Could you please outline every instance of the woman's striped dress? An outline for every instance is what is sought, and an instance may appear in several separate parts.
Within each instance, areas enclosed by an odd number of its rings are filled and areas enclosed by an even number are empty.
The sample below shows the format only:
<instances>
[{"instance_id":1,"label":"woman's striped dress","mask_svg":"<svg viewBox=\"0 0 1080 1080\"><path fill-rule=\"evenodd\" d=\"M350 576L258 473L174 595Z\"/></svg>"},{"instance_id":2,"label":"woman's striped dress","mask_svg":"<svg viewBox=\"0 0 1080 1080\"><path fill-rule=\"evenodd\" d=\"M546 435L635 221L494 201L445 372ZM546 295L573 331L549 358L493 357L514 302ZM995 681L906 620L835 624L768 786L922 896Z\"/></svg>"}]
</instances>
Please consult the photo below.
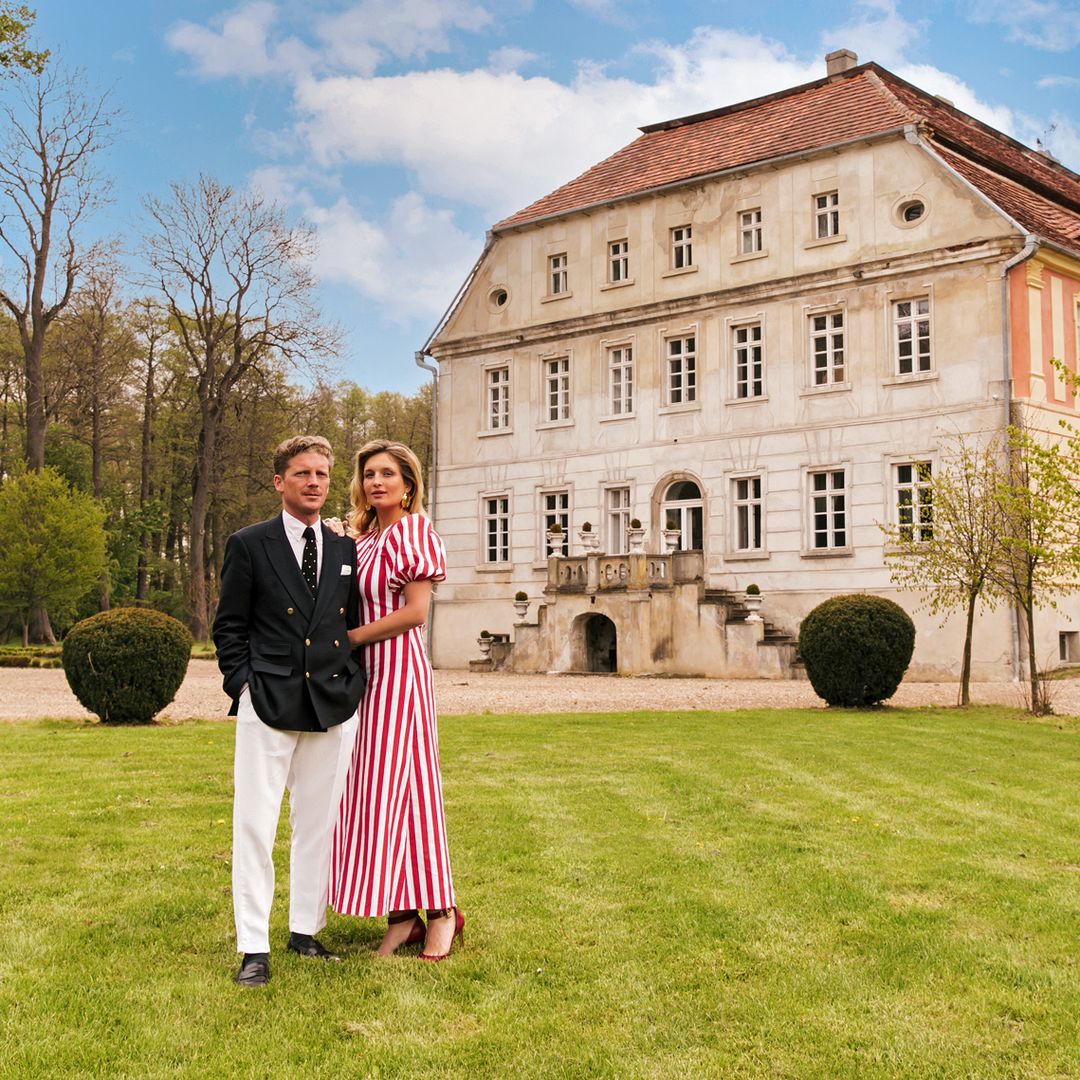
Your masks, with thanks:
<instances>
[{"instance_id":1,"label":"woman's striped dress","mask_svg":"<svg viewBox=\"0 0 1080 1080\"><path fill-rule=\"evenodd\" d=\"M372 917L396 910L451 907L454 901L446 838L436 726L432 671L424 650L422 626L363 649L368 682L360 710L360 725L335 830L330 885L330 904L338 913ZM408 514L382 533L367 533L357 539L357 566L362 623L370 623L404 606L404 584L419 579L442 580L446 573L443 541L422 514Z\"/></svg>"}]
</instances>

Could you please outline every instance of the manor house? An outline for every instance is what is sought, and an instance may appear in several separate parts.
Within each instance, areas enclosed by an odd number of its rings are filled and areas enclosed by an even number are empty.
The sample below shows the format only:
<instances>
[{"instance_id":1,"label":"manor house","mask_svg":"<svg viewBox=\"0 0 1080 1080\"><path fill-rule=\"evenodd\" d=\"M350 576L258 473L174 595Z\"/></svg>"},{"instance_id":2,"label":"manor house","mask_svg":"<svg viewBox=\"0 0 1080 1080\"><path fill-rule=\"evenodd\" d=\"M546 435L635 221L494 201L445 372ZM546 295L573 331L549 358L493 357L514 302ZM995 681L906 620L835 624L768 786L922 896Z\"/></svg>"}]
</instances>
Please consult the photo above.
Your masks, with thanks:
<instances>
[{"instance_id":1,"label":"manor house","mask_svg":"<svg viewBox=\"0 0 1080 1080\"><path fill-rule=\"evenodd\" d=\"M954 677L959 671L962 619L939 623L890 583L881 522L929 535L933 515L926 488L953 436L1000 432L1015 401L1047 431L1077 414L1073 396L1049 361L1056 356L1076 371L1080 330L1080 175L844 49L830 55L821 80L713 111L650 125L628 146L492 228L480 259L424 351L438 365L434 518L448 549L448 578L439 588L431 630L435 665L457 667L478 659L481 630L490 662L521 670L602 670L786 677L796 665L792 640L805 613L828 595L862 590L896 598L916 620L918 638L910 678ZM1020 672L1022 631L1012 611L983 612L975 633L974 677L1005 680ZM1080 606L1037 612L1038 655L1052 661L1080 659ZM750 583L760 587L760 616L745 600ZM515 616L513 599L526 592L530 606Z\"/></svg>"}]
</instances>

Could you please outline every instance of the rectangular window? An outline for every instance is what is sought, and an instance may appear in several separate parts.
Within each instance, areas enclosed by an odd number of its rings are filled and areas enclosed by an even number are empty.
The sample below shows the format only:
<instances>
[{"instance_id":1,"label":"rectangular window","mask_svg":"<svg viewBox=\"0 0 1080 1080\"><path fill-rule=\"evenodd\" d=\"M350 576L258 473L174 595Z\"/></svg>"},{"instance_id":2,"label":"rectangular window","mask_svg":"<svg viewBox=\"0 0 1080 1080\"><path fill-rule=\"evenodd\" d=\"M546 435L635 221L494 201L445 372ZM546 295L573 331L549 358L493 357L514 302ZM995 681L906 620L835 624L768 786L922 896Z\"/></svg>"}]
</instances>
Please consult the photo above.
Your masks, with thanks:
<instances>
[{"instance_id":1,"label":"rectangular window","mask_svg":"<svg viewBox=\"0 0 1080 1080\"><path fill-rule=\"evenodd\" d=\"M930 309L929 296L925 296L893 303L893 319L894 341L897 374L902 375L930 372L932 363Z\"/></svg>"},{"instance_id":2,"label":"rectangular window","mask_svg":"<svg viewBox=\"0 0 1080 1080\"><path fill-rule=\"evenodd\" d=\"M815 235L818 240L840 235L838 201L838 191L832 191L814 196L815 220Z\"/></svg>"},{"instance_id":3,"label":"rectangular window","mask_svg":"<svg viewBox=\"0 0 1080 1080\"><path fill-rule=\"evenodd\" d=\"M630 488L626 487L607 488L605 500L607 521L607 545L609 554L623 554L628 552L627 532L630 519Z\"/></svg>"},{"instance_id":4,"label":"rectangular window","mask_svg":"<svg viewBox=\"0 0 1080 1080\"><path fill-rule=\"evenodd\" d=\"M628 345L608 349L608 362L610 401L610 415L627 415L633 412L633 383L634 379L632 347Z\"/></svg>"},{"instance_id":5,"label":"rectangular window","mask_svg":"<svg viewBox=\"0 0 1080 1080\"><path fill-rule=\"evenodd\" d=\"M542 492L542 521L543 535L541 539L543 558L546 559L553 553L553 549L547 540L546 533L555 523L559 525L568 543L570 524L569 492L565 490ZM562 553L566 553L569 548L561 548Z\"/></svg>"},{"instance_id":6,"label":"rectangular window","mask_svg":"<svg viewBox=\"0 0 1080 1080\"><path fill-rule=\"evenodd\" d=\"M761 323L753 323L733 328L733 340L735 371L735 398L742 399L763 396L763 336Z\"/></svg>"},{"instance_id":7,"label":"rectangular window","mask_svg":"<svg viewBox=\"0 0 1080 1080\"><path fill-rule=\"evenodd\" d=\"M614 283L627 282L629 277L628 242L625 239L609 243L609 282Z\"/></svg>"},{"instance_id":8,"label":"rectangular window","mask_svg":"<svg viewBox=\"0 0 1080 1080\"><path fill-rule=\"evenodd\" d=\"M545 394L546 408L545 419L549 422L567 420L570 416L570 390L569 357L561 357L545 361Z\"/></svg>"},{"instance_id":9,"label":"rectangular window","mask_svg":"<svg viewBox=\"0 0 1080 1080\"><path fill-rule=\"evenodd\" d=\"M733 483L733 502L735 510L735 547L737 551L760 551L763 547L763 518L762 483L760 475L735 479Z\"/></svg>"},{"instance_id":10,"label":"rectangular window","mask_svg":"<svg viewBox=\"0 0 1080 1080\"><path fill-rule=\"evenodd\" d=\"M487 430L501 430L509 428L510 419L509 404L509 366L503 366L487 369Z\"/></svg>"},{"instance_id":11,"label":"rectangular window","mask_svg":"<svg viewBox=\"0 0 1080 1080\"><path fill-rule=\"evenodd\" d=\"M754 254L762 251L762 216L760 208L749 210L741 212L739 216L740 224L740 254Z\"/></svg>"},{"instance_id":12,"label":"rectangular window","mask_svg":"<svg viewBox=\"0 0 1080 1080\"><path fill-rule=\"evenodd\" d=\"M932 464L929 460L896 464L896 502L897 522L901 538L906 541L925 542L933 540L932 473Z\"/></svg>"},{"instance_id":13,"label":"rectangular window","mask_svg":"<svg viewBox=\"0 0 1080 1080\"><path fill-rule=\"evenodd\" d=\"M843 311L828 312L809 316L813 386L823 386L844 382L845 375L844 322Z\"/></svg>"},{"instance_id":14,"label":"rectangular window","mask_svg":"<svg viewBox=\"0 0 1080 1080\"><path fill-rule=\"evenodd\" d=\"M510 534L509 495L498 495L484 498L484 562L490 564L510 562Z\"/></svg>"},{"instance_id":15,"label":"rectangular window","mask_svg":"<svg viewBox=\"0 0 1080 1080\"><path fill-rule=\"evenodd\" d=\"M567 257L565 253L549 256L549 281L550 295L558 295L568 292L568 280Z\"/></svg>"},{"instance_id":16,"label":"rectangular window","mask_svg":"<svg viewBox=\"0 0 1080 1080\"><path fill-rule=\"evenodd\" d=\"M685 225L670 229L671 267L676 270L693 266L692 233L692 225Z\"/></svg>"},{"instance_id":17,"label":"rectangular window","mask_svg":"<svg viewBox=\"0 0 1080 1080\"><path fill-rule=\"evenodd\" d=\"M811 544L813 548L819 550L843 548L847 546L847 524L845 471L841 469L810 473Z\"/></svg>"},{"instance_id":18,"label":"rectangular window","mask_svg":"<svg viewBox=\"0 0 1080 1080\"><path fill-rule=\"evenodd\" d=\"M667 403L671 405L686 404L696 401L696 338L694 335L667 340Z\"/></svg>"}]
</instances>

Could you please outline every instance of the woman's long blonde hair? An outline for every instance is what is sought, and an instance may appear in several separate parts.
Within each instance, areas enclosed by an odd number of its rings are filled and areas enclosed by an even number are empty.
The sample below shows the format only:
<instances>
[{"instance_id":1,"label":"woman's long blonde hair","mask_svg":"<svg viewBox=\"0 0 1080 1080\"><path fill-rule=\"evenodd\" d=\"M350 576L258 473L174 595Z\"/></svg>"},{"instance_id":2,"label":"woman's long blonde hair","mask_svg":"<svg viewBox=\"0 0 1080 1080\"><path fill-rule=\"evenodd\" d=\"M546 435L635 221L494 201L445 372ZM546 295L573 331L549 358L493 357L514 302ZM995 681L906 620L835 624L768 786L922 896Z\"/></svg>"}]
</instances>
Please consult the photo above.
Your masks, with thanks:
<instances>
[{"instance_id":1,"label":"woman's long blonde hair","mask_svg":"<svg viewBox=\"0 0 1080 1080\"><path fill-rule=\"evenodd\" d=\"M380 453L386 453L392 457L398 466L406 487L407 501L404 505L405 513L423 513L424 490L421 464L415 453L406 444L384 439L368 441L357 453L349 491L351 508L347 516L347 522L354 533L362 534L371 529L377 518L376 510L367 504L363 488L363 474L368 459Z\"/></svg>"}]
</instances>

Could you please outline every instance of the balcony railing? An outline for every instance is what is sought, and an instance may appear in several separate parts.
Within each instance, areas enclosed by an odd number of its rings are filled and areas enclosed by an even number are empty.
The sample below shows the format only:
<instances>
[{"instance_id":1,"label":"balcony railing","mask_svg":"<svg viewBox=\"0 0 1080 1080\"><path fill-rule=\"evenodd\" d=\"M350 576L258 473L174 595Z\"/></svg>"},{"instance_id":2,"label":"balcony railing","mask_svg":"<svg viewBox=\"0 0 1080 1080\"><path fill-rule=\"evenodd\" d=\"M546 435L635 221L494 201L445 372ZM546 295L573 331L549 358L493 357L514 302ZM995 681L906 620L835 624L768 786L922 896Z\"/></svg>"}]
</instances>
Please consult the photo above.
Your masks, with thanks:
<instances>
[{"instance_id":1,"label":"balcony railing","mask_svg":"<svg viewBox=\"0 0 1080 1080\"><path fill-rule=\"evenodd\" d=\"M592 554L570 557L552 556L548 563L548 589L565 592L642 591L670 588L674 585L704 581L704 562L702 553L697 551L669 554L635 554L613 555Z\"/></svg>"}]
</instances>

